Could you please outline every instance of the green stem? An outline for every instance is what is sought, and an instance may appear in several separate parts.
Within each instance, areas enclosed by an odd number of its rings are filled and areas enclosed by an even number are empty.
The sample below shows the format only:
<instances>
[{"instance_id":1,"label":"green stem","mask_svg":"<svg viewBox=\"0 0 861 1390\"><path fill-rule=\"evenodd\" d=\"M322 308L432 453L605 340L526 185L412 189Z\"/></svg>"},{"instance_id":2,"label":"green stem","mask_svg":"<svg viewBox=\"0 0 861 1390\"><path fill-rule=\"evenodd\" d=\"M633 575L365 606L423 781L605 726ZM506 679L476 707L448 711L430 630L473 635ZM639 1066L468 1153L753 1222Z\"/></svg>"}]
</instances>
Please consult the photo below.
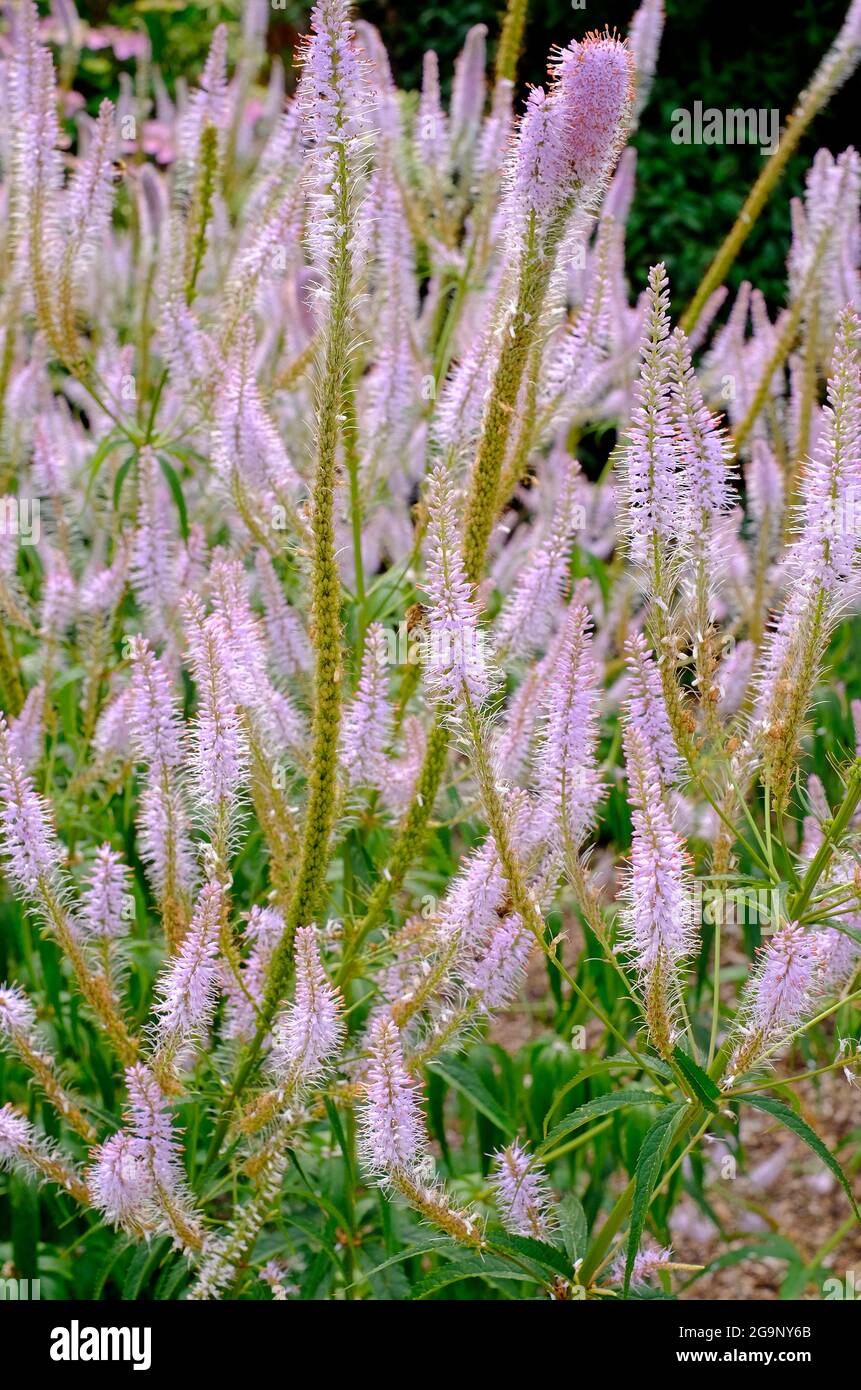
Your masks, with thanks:
<instances>
[{"instance_id":1,"label":"green stem","mask_svg":"<svg viewBox=\"0 0 861 1390\"><path fill-rule=\"evenodd\" d=\"M464 522L464 561L467 577L472 584L477 584L483 572L487 546L495 519L501 472L515 413L520 388L532 344L536 338L541 307L548 282L552 259L536 239L533 214L524 242L523 259L515 306L497 363L492 390L485 411L480 442L471 472Z\"/></svg>"},{"instance_id":2,"label":"green stem","mask_svg":"<svg viewBox=\"0 0 861 1390\"><path fill-rule=\"evenodd\" d=\"M188 255L188 271L185 292L186 305L191 305L195 298L198 278L206 250L208 229L213 213L215 186L218 161L218 132L213 124L207 123L201 133L199 150L200 164L192 209Z\"/></svg>"},{"instance_id":3,"label":"green stem","mask_svg":"<svg viewBox=\"0 0 861 1390\"><path fill-rule=\"evenodd\" d=\"M816 1269L829 1254L839 1246L846 1236L852 1232L857 1220L854 1213L851 1213L822 1245L815 1253L809 1262L808 1268Z\"/></svg>"},{"instance_id":4,"label":"green stem","mask_svg":"<svg viewBox=\"0 0 861 1390\"><path fill-rule=\"evenodd\" d=\"M470 583L477 584L484 568L487 545L494 520L501 471L523 374L535 335L552 262L548 246L543 257L537 254L532 227L527 236L516 309L494 378L494 385L483 421L481 437L473 470L464 526L464 562ZM410 864L423 839L445 768L448 739L442 716L438 715L430 734L417 790L400 825L387 868L369 898L365 916L359 925L351 948L345 955L339 979L344 979L361 944L384 919L392 898L400 889Z\"/></svg>"},{"instance_id":5,"label":"green stem","mask_svg":"<svg viewBox=\"0 0 861 1390\"><path fill-rule=\"evenodd\" d=\"M357 435L354 395L352 389L347 394L345 405L344 440L344 455L349 484L350 509L355 579L355 593L358 610L358 651L361 658L367 621L365 584L362 549L362 506L360 489L359 462L356 445Z\"/></svg>"},{"instance_id":6,"label":"green stem","mask_svg":"<svg viewBox=\"0 0 861 1390\"><path fill-rule=\"evenodd\" d=\"M336 554L334 507L338 447L347 402L352 310L352 253L348 231L352 222L352 187L344 138L337 145L337 168L334 180L334 222L345 231L337 240L330 272L330 310L318 366L317 397L317 457L312 492L311 550L312 554L312 637L315 661L311 764L308 781L306 817L297 878L282 937L274 953L269 970L263 1010L264 1018L270 1022L288 987L292 971L295 930L315 920L323 898L336 805L342 669L340 608L341 586Z\"/></svg>"},{"instance_id":7,"label":"green stem","mask_svg":"<svg viewBox=\"0 0 861 1390\"><path fill-rule=\"evenodd\" d=\"M737 1099L742 1097L778 1087L792 1085L845 1066L855 1058L848 1055L818 1068L800 1073L787 1078L773 1077L757 1085L738 1090L733 1089L724 1093L727 1099Z\"/></svg>"},{"instance_id":8,"label":"green stem","mask_svg":"<svg viewBox=\"0 0 861 1390\"><path fill-rule=\"evenodd\" d=\"M711 294L723 284L727 274L809 125L828 100L841 81L845 80L857 60L857 44L851 44L841 32L810 84L801 95L791 116L781 132L779 142L754 184L734 224L707 270L688 308L680 321L684 332L690 336Z\"/></svg>"},{"instance_id":9,"label":"green stem","mask_svg":"<svg viewBox=\"0 0 861 1390\"><path fill-rule=\"evenodd\" d=\"M712 1018L707 1062L707 1066L711 1066L715 1055L720 1013L720 986L722 909L716 916L714 927L715 937L714 941Z\"/></svg>"},{"instance_id":10,"label":"green stem","mask_svg":"<svg viewBox=\"0 0 861 1390\"><path fill-rule=\"evenodd\" d=\"M795 342L803 314L811 294L815 287L821 263L829 241L834 233L834 227L829 223L821 233L811 264L783 326L772 354L761 375L749 408L740 424L733 432L733 439L736 452L740 451L769 395L775 372L783 365Z\"/></svg>"},{"instance_id":11,"label":"green stem","mask_svg":"<svg viewBox=\"0 0 861 1390\"><path fill-rule=\"evenodd\" d=\"M578 1278L582 1286L588 1288L608 1255L611 1245L629 1214L633 1201L637 1179L632 1178L607 1217L586 1255L578 1271ZM702 1107L695 1103L676 1138L680 1138L696 1124L700 1122ZM700 1135L695 1135L673 1166L669 1169L662 1182L667 1181Z\"/></svg>"},{"instance_id":12,"label":"green stem","mask_svg":"<svg viewBox=\"0 0 861 1390\"><path fill-rule=\"evenodd\" d=\"M528 0L508 0L499 40L496 58L495 75L497 81L506 80L513 83L516 78L518 60L521 52L528 10Z\"/></svg>"},{"instance_id":13,"label":"green stem","mask_svg":"<svg viewBox=\"0 0 861 1390\"><path fill-rule=\"evenodd\" d=\"M826 830L822 840L805 874L799 890L790 901L788 908L790 919L795 920L801 916L807 907L818 882L831 860L837 843L847 828L861 800L861 759L856 759L848 774L846 795Z\"/></svg>"},{"instance_id":14,"label":"green stem","mask_svg":"<svg viewBox=\"0 0 861 1390\"><path fill-rule=\"evenodd\" d=\"M547 1165L577 1149L586 1145L603 1132L612 1127L615 1122L614 1117L610 1116L582 1134L546 1154L542 1155L542 1164Z\"/></svg>"}]
</instances>

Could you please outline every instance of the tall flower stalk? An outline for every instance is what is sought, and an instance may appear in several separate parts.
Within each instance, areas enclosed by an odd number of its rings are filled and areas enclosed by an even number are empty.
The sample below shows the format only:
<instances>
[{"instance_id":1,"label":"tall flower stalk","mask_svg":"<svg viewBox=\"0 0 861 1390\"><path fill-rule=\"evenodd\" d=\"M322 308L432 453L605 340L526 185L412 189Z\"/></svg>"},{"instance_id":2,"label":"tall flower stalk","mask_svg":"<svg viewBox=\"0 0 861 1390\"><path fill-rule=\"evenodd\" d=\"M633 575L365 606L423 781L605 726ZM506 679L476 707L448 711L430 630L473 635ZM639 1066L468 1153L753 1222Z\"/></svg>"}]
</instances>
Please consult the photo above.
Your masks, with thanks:
<instances>
[{"instance_id":1,"label":"tall flower stalk","mask_svg":"<svg viewBox=\"0 0 861 1390\"><path fill-rule=\"evenodd\" d=\"M335 812L342 673L340 604L341 587L335 552L334 504L338 445L342 435L352 346L357 202L364 158L366 88L362 64L344 0L321 0L312 13L311 28L297 100L311 141L312 254L323 279L324 328L316 372L316 457L311 499L312 555L312 621L315 662L312 743L306 815L297 880L287 912L285 933L273 957L264 1008L267 1018L273 1015L289 981L296 929L315 918L321 903Z\"/></svg>"}]
</instances>

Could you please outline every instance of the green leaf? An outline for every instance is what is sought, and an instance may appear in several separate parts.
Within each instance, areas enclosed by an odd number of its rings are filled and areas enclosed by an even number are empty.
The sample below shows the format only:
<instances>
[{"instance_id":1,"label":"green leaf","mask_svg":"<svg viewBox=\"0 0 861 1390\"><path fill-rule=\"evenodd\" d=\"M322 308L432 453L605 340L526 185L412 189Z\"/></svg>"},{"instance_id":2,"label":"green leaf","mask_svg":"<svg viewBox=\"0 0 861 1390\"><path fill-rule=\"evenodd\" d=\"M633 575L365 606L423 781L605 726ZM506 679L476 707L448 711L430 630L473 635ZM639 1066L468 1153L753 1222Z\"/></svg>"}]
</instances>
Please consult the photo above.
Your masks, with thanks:
<instances>
[{"instance_id":1,"label":"green leaf","mask_svg":"<svg viewBox=\"0 0 861 1390\"><path fill-rule=\"evenodd\" d=\"M521 1270L478 1255L466 1255L455 1261L451 1261L428 1275L413 1287L410 1296L411 1301L421 1300L460 1280L470 1278L505 1279L526 1282L534 1282L528 1274Z\"/></svg>"},{"instance_id":2,"label":"green leaf","mask_svg":"<svg viewBox=\"0 0 861 1390\"><path fill-rule=\"evenodd\" d=\"M445 1122L444 1105L448 1087L442 1075L434 1072L432 1068L427 1068L427 1112L430 1131L440 1148L442 1160L449 1173L453 1173L452 1163Z\"/></svg>"},{"instance_id":3,"label":"green leaf","mask_svg":"<svg viewBox=\"0 0 861 1390\"><path fill-rule=\"evenodd\" d=\"M135 455L133 453L121 464L115 475L113 493L113 509L117 511L124 481L135 459Z\"/></svg>"},{"instance_id":4,"label":"green leaf","mask_svg":"<svg viewBox=\"0 0 861 1390\"><path fill-rule=\"evenodd\" d=\"M646 1135L639 1153L635 1175L635 1187L632 1208L624 1284L624 1298L628 1297L631 1275L642 1235L649 1206L664 1159L674 1136L679 1119L688 1106L682 1102L669 1106L658 1116Z\"/></svg>"},{"instance_id":5,"label":"green leaf","mask_svg":"<svg viewBox=\"0 0 861 1390\"><path fill-rule=\"evenodd\" d=\"M89 501L90 496L97 477L104 462L112 450L122 443L122 437L117 431L113 430L100 441L90 465L84 499L85 506Z\"/></svg>"},{"instance_id":6,"label":"green leaf","mask_svg":"<svg viewBox=\"0 0 861 1390\"><path fill-rule=\"evenodd\" d=\"M538 1149L539 1153L547 1152L557 1141L589 1121L628 1106L662 1104L664 1099L657 1093L635 1088L624 1088L617 1091L607 1093L581 1105L553 1127Z\"/></svg>"},{"instance_id":7,"label":"green leaf","mask_svg":"<svg viewBox=\"0 0 861 1390\"><path fill-rule=\"evenodd\" d=\"M555 1247L537 1239L495 1232L488 1238L494 1249L510 1252L527 1260L546 1272L567 1277L572 1273L567 1258Z\"/></svg>"},{"instance_id":8,"label":"green leaf","mask_svg":"<svg viewBox=\"0 0 861 1390\"><path fill-rule=\"evenodd\" d=\"M857 1220L861 1223L861 1215L848 1179L840 1164L813 1129L798 1115L786 1105L772 1097L764 1096L747 1096L743 1098L746 1103L778 1120L805 1142L839 1181L849 1200Z\"/></svg>"},{"instance_id":9,"label":"green leaf","mask_svg":"<svg viewBox=\"0 0 861 1390\"><path fill-rule=\"evenodd\" d=\"M589 1077L601 1074L609 1070L624 1069L628 1071L637 1071L641 1069L638 1065L627 1053L619 1053L590 1063L583 1067L555 1094L552 1104L545 1115L543 1131L546 1136L551 1117L561 1104L566 1095ZM649 1066L654 1071L672 1080L672 1069L657 1059L650 1059Z\"/></svg>"},{"instance_id":10,"label":"green leaf","mask_svg":"<svg viewBox=\"0 0 861 1390\"><path fill-rule=\"evenodd\" d=\"M348 1179L354 1187L358 1180L353 1168L351 1151L336 1108L329 1097L324 1097L324 1102L328 1118L342 1153L348 1174Z\"/></svg>"},{"instance_id":11,"label":"green leaf","mask_svg":"<svg viewBox=\"0 0 861 1390\"><path fill-rule=\"evenodd\" d=\"M174 1299L182 1283L189 1278L189 1270L186 1261L182 1259L178 1259L172 1262L168 1261L159 1277L155 1287L154 1296L156 1300L165 1301L170 1301Z\"/></svg>"},{"instance_id":12,"label":"green leaf","mask_svg":"<svg viewBox=\"0 0 861 1390\"><path fill-rule=\"evenodd\" d=\"M585 1255L588 1235L588 1225L586 1215L582 1204L576 1195L569 1193L554 1207L566 1252L572 1265Z\"/></svg>"},{"instance_id":13,"label":"green leaf","mask_svg":"<svg viewBox=\"0 0 861 1390\"><path fill-rule=\"evenodd\" d=\"M129 1249L132 1244L131 1240L124 1233L118 1233L108 1250L104 1259L98 1270L90 1295L91 1300L98 1301L102 1298L104 1287L110 1274L120 1257Z\"/></svg>"},{"instance_id":14,"label":"green leaf","mask_svg":"<svg viewBox=\"0 0 861 1390\"><path fill-rule=\"evenodd\" d=\"M122 1294L122 1301L135 1301L170 1248L170 1237L163 1237L151 1245L141 1244L136 1250L127 1272Z\"/></svg>"},{"instance_id":15,"label":"green leaf","mask_svg":"<svg viewBox=\"0 0 861 1390\"><path fill-rule=\"evenodd\" d=\"M301 1286L299 1296L302 1301L312 1300L315 1294L328 1270L329 1258L328 1253L322 1249L311 1263Z\"/></svg>"},{"instance_id":16,"label":"green leaf","mask_svg":"<svg viewBox=\"0 0 861 1390\"><path fill-rule=\"evenodd\" d=\"M39 1274L38 1255L39 1231L39 1191L33 1184L14 1173L10 1181L11 1231L13 1258L18 1276L25 1279L37 1279Z\"/></svg>"},{"instance_id":17,"label":"green leaf","mask_svg":"<svg viewBox=\"0 0 861 1390\"><path fill-rule=\"evenodd\" d=\"M453 1088L466 1096L473 1106L508 1137L513 1137L515 1128L511 1120L477 1074L468 1064L457 1058L442 1058L433 1063L432 1069L442 1076Z\"/></svg>"},{"instance_id":18,"label":"green leaf","mask_svg":"<svg viewBox=\"0 0 861 1390\"><path fill-rule=\"evenodd\" d=\"M696 1100L712 1113L716 1113L720 1107L721 1093L717 1085L699 1066L691 1056L677 1046L674 1049L674 1058L692 1096Z\"/></svg>"},{"instance_id":19,"label":"green leaf","mask_svg":"<svg viewBox=\"0 0 861 1390\"><path fill-rule=\"evenodd\" d=\"M448 1238L434 1237L429 1237L426 1241L410 1245L369 1270L361 1272L361 1276L351 1287L371 1278L390 1267L411 1258L419 1257L430 1252L444 1250L445 1245L454 1250L458 1248Z\"/></svg>"},{"instance_id":20,"label":"green leaf","mask_svg":"<svg viewBox=\"0 0 861 1390\"><path fill-rule=\"evenodd\" d=\"M788 1268L779 1290L779 1297L781 1301L800 1301L805 1288L811 1279L810 1271L801 1263L792 1263Z\"/></svg>"},{"instance_id":21,"label":"green leaf","mask_svg":"<svg viewBox=\"0 0 861 1390\"><path fill-rule=\"evenodd\" d=\"M177 474L172 465L163 455L158 455L159 462L174 499L179 516L180 530L182 539L187 541L189 533L187 510L181 483Z\"/></svg>"}]
</instances>

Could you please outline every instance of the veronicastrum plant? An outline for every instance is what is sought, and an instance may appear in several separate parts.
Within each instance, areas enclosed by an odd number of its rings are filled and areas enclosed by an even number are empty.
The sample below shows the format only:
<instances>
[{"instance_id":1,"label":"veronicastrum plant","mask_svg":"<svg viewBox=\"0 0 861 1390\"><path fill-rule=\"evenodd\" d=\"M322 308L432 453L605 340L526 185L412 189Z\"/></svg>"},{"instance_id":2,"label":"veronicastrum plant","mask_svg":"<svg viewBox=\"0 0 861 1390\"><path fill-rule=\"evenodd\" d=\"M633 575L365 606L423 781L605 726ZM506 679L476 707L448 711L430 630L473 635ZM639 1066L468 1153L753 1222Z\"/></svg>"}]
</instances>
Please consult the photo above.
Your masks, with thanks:
<instances>
[{"instance_id":1,"label":"veronicastrum plant","mask_svg":"<svg viewBox=\"0 0 861 1390\"><path fill-rule=\"evenodd\" d=\"M3 854L0 1159L10 1174L13 1264L79 1296L408 1298L438 1294L606 1299L676 1292L701 1271L673 1258L668 1225L679 1197L702 1194L703 1143L717 1133L732 1148L750 1109L795 1132L846 1191L848 1224L858 1216L849 1176L797 1108L794 1083L833 1071L854 1079L861 942L861 705L842 687L809 729L827 674L857 640L861 466L858 154L818 152L793 211L786 305L776 315L746 282L719 324L725 276L799 137L860 57L858 0L678 328L662 263L632 293L624 274L625 218L636 188L631 135L647 99L664 21L660 0L643 0L626 39L598 32L553 51L545 88L516 90L526 0L511 0L489 79L484 26L470 30L444 104L436 54L428 52L419 95L397 90L380 35L337 0L314 6L289 99L280 61L263 71L266 5L249 4L240 34L217 30L199 83L172 99L134 34L135 75L91 118L71 83L85 31L67 4L57 67L51 27L23 0L8 7L3 59L0 441L4 516L0 553L0 842Z\"/></svg>"}]
</instances>

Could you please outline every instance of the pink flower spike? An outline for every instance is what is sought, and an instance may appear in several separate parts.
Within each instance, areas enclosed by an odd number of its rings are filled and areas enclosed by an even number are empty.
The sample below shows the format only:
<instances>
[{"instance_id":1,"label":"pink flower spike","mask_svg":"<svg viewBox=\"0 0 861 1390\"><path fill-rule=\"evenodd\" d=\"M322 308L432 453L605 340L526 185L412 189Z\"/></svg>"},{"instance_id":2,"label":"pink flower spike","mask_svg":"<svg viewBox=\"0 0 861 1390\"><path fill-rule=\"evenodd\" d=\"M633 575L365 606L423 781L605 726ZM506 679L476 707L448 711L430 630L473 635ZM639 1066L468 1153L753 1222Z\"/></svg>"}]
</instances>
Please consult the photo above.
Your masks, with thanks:
<instances>
[{"instance_id":1,"label":"pink flower spike","mask_svg":"<svg viewBox=\"0 0 861 1390\"><path fill-rule=\"evenodd\" d=\"M94 1151L94 1160L87 1172L87 1183L92 1202L110 1224L136 1234L145 1234L153 1229L152 1199L153 1186L144 1148L140 1141L121 1130L109 1138Z\"/></svg>"},{"instance_id":2,"label":"pink flower spike","mask_svg":"<svg viewBox=\"0 0 861 1390\"><path fill-rule=\"evenodd\" d=\"M468 162L478 133L485 102L486 84L486 47L487 25L477 23L468 30L462 50L455 61L450 111L452 156L455 162L463 165Z\"/></svg>"},{"instance_id":3,"label":"pink flower spike","mask_svg":"<svg viewBox=\"0 0 861 1390\"><path fill-rule=\"evenodd\" d=\"M13 737L2 714L0 714L0 842L8 878L19 890L30 896L38 892L42 883L55 879L61 864L61 849L51 824L47 804L35 790L32 779L25 770L15 750Z\"/></svg>"},{"instance_id":4,"label":"pink flower spike","mask_svg":"<svg viewBox=\"0 0 861 1390\"><path fill-rule=\"evenodd\" d=\"M625 643L625 652L628 675L628 688L625 706L628 720L640 733L659 774L663 787L668 788L680 782L684 766L673 735L662 690L660 673L643 635L635 632Z\"/></svg>"},{"instance_id":5,"label":"pink flower spike","mask_svg":"<svg viewBox=\"0 0 861 1390\"><path fill-rule=\"evenodd\" d=\"M633 16L629 28L628 40L636 72L636 97L633 117L638 118L648 101L656 66L665 17L663 0L642 0Z\"/></svg>"},{"instance_id":6,"label":"pink flower spike","mask_svg":"<svg viewBox=\"0 0 861 1390\"><path fill-rule=\"evenodd\" d=\"M103 844L96 851L93 866L86 881L82 896L81 920L87 933L94 937L109 940L124 936L127 932L125 905L129 887L130 870L124 863L121 855L111 849L110 844Z\"/></svg>"},{"instance_id":7,"label":"pink flower spike","mask_svg":"<svg viewBox=\"0 0 861 1390\"><path fill-rule=\"evenodd\" d=\"M176 565L178 550L174 524L174 516L166 483L156 457L150 448L142 448L138 460L138 504L137 525L132 538L130 561L130 576L132 588L149 621L152 634L158 641L167 638L174 624L178 593Z\"/></svg>"},{"instance_id":8,"label":"pink flower spike","mask_svg":"<svg viewBox=\"0 0 861 1390\"><path fill-rule=\"evenodd\" d=\"M584 188L603 187L615 164L625 139L632 105L635 72L631 54L625 43L606 32L594 32L586 35L582 42L573 41L554 58L553 67L555 84L554 96L563 110L567 126L566 153L579 184Z\"/></svg>"},{"instance_id":9,"label":"pink flower spike","mask_svg":"<svg viewBox=\"0 0 861 1390\"><path fill-rule=\"evenodd\" d=\"M630 1282L633 1287L640 1287L652 1281L659 1272L667 1268L672 1260L672 1247L668 1246L661 1248L647 1248L639 1251L635 1257ZM626 1263L626 1257L623 1251L615 1260L612 1269L612 1278L620 1284L624 1282Z\"/></svg>"},{"instance_id":10,"label":"pink flower spike","mask_svg":"<svg viewBox=\"0 0 861 1390\"><path fill-rule=\"evenodd\" d=\"M211 880L201 889L191 922L177 955L156 983L157 1045L172 1051L190 1041L199 1041L209 1028L218 997L219 964L218 960L219 942L225 906L225 891L220 883Z\"/></svg>"},{"instance_id":11,"label":"pink flower spike","mask_svg":"<svg viewBox=\"0 0 861 1390\"><path fill-rule=\"evenodd\" d=\"M241 967L241 984L236 978L232 969L224 965L222 971L222 987L227 998L225 1032L228 1038L250 1042L256 1030L258 1017L255 1006L262 1007L265 990L266 975L273 953L285 930L284 918L275 908L255 906L249 912L244 932L244 939L251 943L251 948Z\"/></svg>"},{"instance_id":12,"label":"pink flower spike","mask_svg":"<svg viewBox=\"0 0 861 1390\"><path fill-rule=\"evenodd\" d=\"M565 634L554 665L549 672L544 703L546 722L538 759L537 776L539 794L545 814L556 824L561 842L576 852L594 819L597 805L603 790L597 767L599 703L599 676L592 650L589 612L583 605L572 604L566 619Z\"/></svg>"},{"instance_id":13,"label":"pink flower spike","mask_svg":"<svg viewBox=\"0 0 861 1390\"><path fill-rule=\"evenodd\" d=\"M669 340L669 302L668 281L663 264L650 269L645 318L640 350L642 364L640 376L634 390L634 403L626 456L626 481L628 523L632 557L648 569L653 585L660 582L661 551L677 537L680 505L683 501L673 446L673 424L670 401Z\"/></svg>"},{"instance_id":14,"label":"pink flower spike","mask_svg":"<svg viewBox=\"0 0 861 1390\"><path fill-rule=\"evenodd\" d=\"M653 753L642 731L634 724L627 724L623 738L631 804L633 808L633 835L631 857L630 903L626 924L626 934L638 971L647 973L662 954L673 965L679 964L691 953L696 941L688 885L686 856L682 840L673 828L666 808Z\"/></svg>"},{"instance_id":15,"label":"pink flower spike","mask_svg":"<svg viewBox=\"0 0 861 1390\"><path fill-rule=\"evenodd\" d=\"M415 125L415 142L420 161L428 172L437 177L443 174L448 160L448 138L447 119L441 105L438 56L434 51L424 53L421 96Z\"/></svg>"},{"instance_id":16,"label":"pink flower spike","mask_svg":"<svg viewBox=\"0 0 861 1390\"><path fill-rule=\"evenodd\" d=\"M512 1003L523 983L529 956L535 943L533 934L523 926L522 919L515 913L509 913L501 920L492 918L488 945L474 960L467 959L463 967L464 983L468 993L475 1000L481 1012L489 1015L505 1008Z\"/></svg>"},{"instance_id":17,"label":"pink flower spike","mask_svg":"<svg viewBox=\"0 0 861 1390\"><path fill-rule=\"evenodd\" d=\"M157 778L165 771L175 771L181 763L183 729L178 704L169 675L163 663L154 654L145 638L136 636L131 639L130 652L132 671L130 721L137 757L149 766Z\"/></svg>"},{"instance_id":18,"label":"pink flower spike","mask_svg":"<svg viewBox=\"0 0 861 1390\"><path fill-rule=\"evenodd\" d=\"M272 1069L283 1082L292 1082L304 1087L315 1084L340 1045L345 1030L341 1016L342 1002L339 993L330 983L321 960L314 926L298 928L295 942L296 982L293 1002L282 1016L276 1029L272 1058Z\"/></svg>"},{"instance_id":19,"label":"pink flower spike","mask_svg":"<svg viewBox=\"0 0 861 1390\"><path fill-rule=\"evenodd\" d=\"M467 695L474 705L481 705L491 689L492 677L485 651L484 632L479 626L478 610L467 580L460 547L452 488L446 467L440 464L431 475L428 492L429 525L426 546L426 575L424 585L429 600L424 648L426 681L433 697L456 706L461 705Z\"/></svg>"},{"instance_id":20,"label":"pink flower spike","mask_svg":"<svg viewBox=\"0 0 861 1390\"><path fill-rule=\"evenodd\" d=\"M701 390L692 364L690 347L683 331L677 327L672 337L672 363L671 410L676 433L676 443L685 479L685 493L689 496L691 513L689 520L694 545L707 542L712 524L731 507L732 499L728 464L729 448L716 416L705 406Z\"/></svg>"},{"instance_id":21,"label":"pink flower spike","mask_svg":"<svg viewBox=\"0 0 861 1390\"><path fill-rule=\"evenodd\" d=\"M359 186L367 159L366 140L371 96L368 79L368 63L359 45L349 16L350 7L346 0L318 0L309 17L311 29L302 54L303 69L295 100L311 143L308 156L310 207L308 242L313 262L324 278L324 293L329 291L328 281L335 255L354 228ZM357 247L347 239L346 246L355 255ZM344 197L349 204L346 209L338 206ZM346 221L339 215L346 211ZM346 187L342 176L346 171Z\"/></svg>"},{"instance_id":22,"label":"pink flower spike","mask_svg":"<svg viewBox=\"0 0 861 1390\"><path fill-rule=\"evenodd\" d=\"M788 922L775 933L763 952L759 973L751 992L751 1011L755 1027L774 1035L790 1031L807 1013L813 1002L813 987L821 967L817 934L808 934L793 922Z\"/></svg>"},{"instance_id":23,"label":"pink flower spike","mask_svg":"<svg viewBox=\"0 0 861 1390\"><path fill-rule=\"evenodd\" d=\"M366 1080L366 1102L362 1115L362 1147L365 1164L371 1172L382 1178L404 1172L411 1173L423 1155L426 1139L423 1120L417 1097L418 1084L406 1071L398 1030L392 1020L384 1016L378 1018L372 1026L370 1037L371 1061Z\"/></svg>"},{"instance_id":24,"label":"pink flower spike","mask_svg":"<svg viewBox=\"0 0 861 1390\"><path fill-rule=\"evenodd\" d=\"M582 43L573 42L552 59L550 89L532 88L518 131L511 169L512 226L520 236L532 222L539 236L559 228L578 200L583 212L595 205L607 184L626 138L633 96L633 62L625 44L607 34L588 34Z\"/></svg>"},{"instance_id":25,"label":"pink flower spike","mask_svg":"<svg viewBox=\"0 0 861 1390\"><path fill-rule=\"evenodd\" d=\"M159 1230L171 1234L177 1247L186 1251L200 1250L202 1243L200 1224L187 1190L178 1135L173 1127L169 1102L151 1069L139 1063L126 1070L128 1098L126 1131L135 1143L135 1149L126 1150L126 1158L139 1152L148 1177L140 1181L148 1186L153 1198L153 1219Z\"/></svg>"},{"instance_id":26,"label":"pink flower spike","mask_svg":"<svg viewBox=\"0 0 861 1390\"><path fill-rule=\"evenodd\" d=\"M232 680L231 635L219 613L205 617L200 601L191 593L184 600L190 663L197 687L198 707L193 726L191 781L201 822L212 837L215 850L222 859L230 852L233 834L237 829L248 774L249 760L247 736L240 721Z\"/></svg>"},{"instance_id":27,"label":"pink flower spike","mask_svg":"<svg viewBox=\"0 0 861 1390\"><path fill-rule=\"evenodd\" d=\"M374 622L367 630L360 677L355 696L344 710L341 740L340 761L351 786L363 786L381 790L385 784L387 767L385 754L393 733L394 711L389 695L388 668L388 650L385 633L381 625Z\"/></svg>"},{"instance_id":28,"label":"pink flower spike","mask_svg":"<svg viewBox=\"0 0 861 1390\"><path fill-rule=\"evenodd\" d=\"M551 1196L542 1166L516 1140L506 1148L496 1153L492 1183L496 1200L504 1226L510 1234L541 1240L545 1240L552 1224L549 1211Z\"/></svg>"},{"instance_id":29,"label":"pink flower spike","mask_svg":"<svg viewBox=\"0 0 861 1390\"><path fill-rule=\"evenodd\" d=\"M544 646L558 616L559 606L569 579L569 561L582 510L579 504L581 477L579 464L572 459L561 482L553 514L541 543L535 546L503 606L496 624L495 643L497 653L507 652L516 657L527 657Z\"/></svg>"},{"instance_id":30,"label":"pink flower spike","mask_svg":"<svg viewBox=\"0 0 861 1390\"><path fill-rule=\"evenodd\" d=\"M18 716L12 721L9 731L12 744L16 754L26 771L31 771L39 762L42 754L45 735L44 724L45 692L44 683L40 682L29 691L24 704Z\"/></svg>"}]
</instances>

